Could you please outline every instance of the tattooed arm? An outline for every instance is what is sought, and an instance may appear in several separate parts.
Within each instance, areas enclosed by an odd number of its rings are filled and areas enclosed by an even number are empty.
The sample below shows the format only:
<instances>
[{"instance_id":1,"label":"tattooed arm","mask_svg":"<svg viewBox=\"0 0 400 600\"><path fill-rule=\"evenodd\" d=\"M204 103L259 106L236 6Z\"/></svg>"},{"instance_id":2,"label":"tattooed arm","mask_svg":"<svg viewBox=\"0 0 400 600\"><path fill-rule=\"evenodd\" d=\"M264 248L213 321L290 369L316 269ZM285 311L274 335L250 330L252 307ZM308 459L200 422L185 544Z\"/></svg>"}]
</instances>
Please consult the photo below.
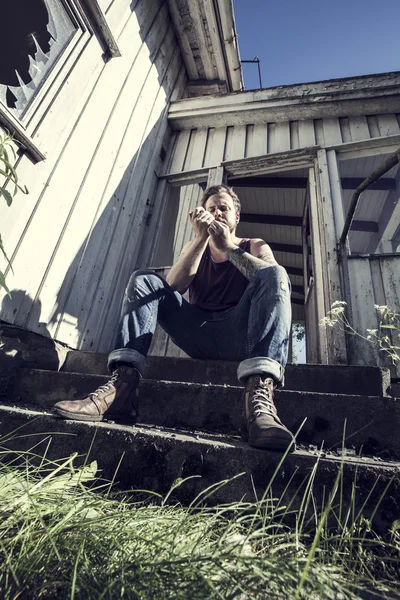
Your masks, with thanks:
<instances>
[{"instance_id":1,"label":"tattooed arm","mask_svg":"<svg viewBox=\"0 0 400 600\"><path fill-rule=\"evenodd\" d=\"M250 253L243 250L237 246L230 248L226 251L226 256L247 279L251 280L259 270L278 264L274 257L270 247L266 244L264 240L258 239L251 240Z\"/></svg>"},{"instance_id":2,"label":"tattooed arm","mask_svg":"<svg viewBox=\"0 0 400 600\"><path fill-rule=\"evenodd\" d=\"M251 239L250 253L244 251L234 243L228 224L215 220L210 223L208 229L208 233L210 234L212 241L216 248L224 252L229 261L248 279L251 280L259 270L279 264L276 261L270 248L263 239Z\"/></svg>"}]
</instances>

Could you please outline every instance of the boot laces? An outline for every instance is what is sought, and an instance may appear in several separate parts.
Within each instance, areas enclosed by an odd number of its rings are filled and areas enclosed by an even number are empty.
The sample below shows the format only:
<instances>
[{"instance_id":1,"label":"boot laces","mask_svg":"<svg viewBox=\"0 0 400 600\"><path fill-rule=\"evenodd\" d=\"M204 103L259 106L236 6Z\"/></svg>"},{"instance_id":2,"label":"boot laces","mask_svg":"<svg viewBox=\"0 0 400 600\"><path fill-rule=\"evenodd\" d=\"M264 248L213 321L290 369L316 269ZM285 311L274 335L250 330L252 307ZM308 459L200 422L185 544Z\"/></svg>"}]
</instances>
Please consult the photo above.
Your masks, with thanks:
<instances>
[{"instance_id":1,"label":"boot laces","mask_svg":"<svg viewBox=\"0 0 400 600\"><path fill-rule=\"evenodd\" d=\"M97 397L102 393L106 393L112 389L112 386L114 386L118 378L118 374L114 373L107 383L104 384L98 387L95 391L90 394L90 396Z\"/></svg>"},{"instance_id":2,"label":"boot laces","mask_svg":"<svg viewBox=\"0 0 400 600\"><path fill-rule=\"evenodd\" d=\"M260 380L260 381L255 390L253 395L252 402L256 415L260 416L264 414L275 417L276 413L276 409L271 397L271 393L267 385L264 381Z\"/></svg>"}]
</instances>

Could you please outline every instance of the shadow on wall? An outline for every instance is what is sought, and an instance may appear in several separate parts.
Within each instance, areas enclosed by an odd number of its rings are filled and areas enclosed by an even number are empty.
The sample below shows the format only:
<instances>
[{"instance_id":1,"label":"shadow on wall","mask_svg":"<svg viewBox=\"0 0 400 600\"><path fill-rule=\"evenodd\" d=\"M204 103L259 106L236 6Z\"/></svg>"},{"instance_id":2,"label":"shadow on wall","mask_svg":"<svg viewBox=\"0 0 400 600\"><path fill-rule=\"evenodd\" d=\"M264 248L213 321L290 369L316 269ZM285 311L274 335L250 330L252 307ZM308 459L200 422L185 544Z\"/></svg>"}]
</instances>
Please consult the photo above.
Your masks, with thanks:
<instances>
[{"instance_id":1,"label":"shadow on wall","mask_svg":"<svg viewBox=\"0 0 400 600\"><path fill-rule=\"evenodd\" d=\"M112 345L114 333L119 317L121 302L126 284L137 263L139 253L149 227L152 205L159 180L156 173L163 166L159 151L167 133L167 112L168 100L178 81L183 82L181 57L176 51L173 29L168 16L166 3L161 0L149 3L145 0L138 0L130 5L140 27L140 35L146 51L141 53L140 78L144 67L149 70L135 101L127 102L127 87L138 84L134 61L105 122L99 124L101 134L77 194L68 199L70 208L58 241L57 250L53 252L37 294L52 294L55 287L51 280L60 281L53 274L57 268L58 253L71 254L71 262L59 287L53 309L47 306L45 316L48 323L40 322L40 301L34 301L22 291L3 307L2 315L4 319L79 348L107 352ZM114 114L118 116L118 126L124 123L120 138L110 151L107 147L110 138L115 143L115 123ZM68 239L81 239L80 245L73 256ZM95 195L91 186L96 178L102 181L100 194ZM106 69L114 67L112 60Z\"/></svg>"},{"instance_id":2,"label":"shadow on wall","mask_svg":"<svg viewBox=\"0 0 400 600\"><path fill-rule=\"evenodd\" d=\"M37 299L35 301L24 291L19 289L11 290L11 299L8 295L3 297L1 304L0 314L15 314L18 309L14 306L18 306L25 302L29 302L32 306L30 314L30 321L35 331L39 329L41 330L41 336L50 337L50 334L47 328L47 324L40 321L42 306L41 301ZM0 329L5 330L5 326L0 324ZM7 323L13 322L11 321Z\"/></svg>"},{"instance_id":3,"label":"shadow on wall","mask_svg":"<svg viewBox=\"0 0 400 600\"><path fill-rule=\"evenodd\" d=\"M64 362L69 349L51 339L45 323L40 321L41 309L41 302L29 299L33 304L32 317L35 321L36 327L40 327L42 331L42 336L16 325L0 321L0 397L6 398L7 390L19 367L58 370ZM2 310L6 310L12 302L26 298L26 292L16 289L11 291L12 298L6 297L2 300Z\"/></svg>"}]
</instances>

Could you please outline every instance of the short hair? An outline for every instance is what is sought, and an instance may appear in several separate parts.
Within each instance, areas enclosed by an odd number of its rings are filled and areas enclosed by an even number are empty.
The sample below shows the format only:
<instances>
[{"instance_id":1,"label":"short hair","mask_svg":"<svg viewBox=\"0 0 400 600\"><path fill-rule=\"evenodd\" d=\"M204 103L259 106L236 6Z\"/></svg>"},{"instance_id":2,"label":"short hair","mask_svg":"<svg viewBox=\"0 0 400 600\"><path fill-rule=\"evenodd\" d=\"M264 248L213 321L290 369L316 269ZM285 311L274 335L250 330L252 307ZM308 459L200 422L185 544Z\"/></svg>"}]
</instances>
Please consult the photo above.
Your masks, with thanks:
<instances>
[{"instance_id":1,"label":"short hair","mask_svg":"<svg viewBox=\"0 0 400 600\"><path fill-rule=\"evenodd\" d=\"M225 185L221 184L221 185L210 186L205 190L201 200L201 204L204 208L207 201L211 196L222 193L226 193L231 196L235 208L237 212L241 213L241 203L239 198L232 187Z\"/></svg>"}]
</instances>

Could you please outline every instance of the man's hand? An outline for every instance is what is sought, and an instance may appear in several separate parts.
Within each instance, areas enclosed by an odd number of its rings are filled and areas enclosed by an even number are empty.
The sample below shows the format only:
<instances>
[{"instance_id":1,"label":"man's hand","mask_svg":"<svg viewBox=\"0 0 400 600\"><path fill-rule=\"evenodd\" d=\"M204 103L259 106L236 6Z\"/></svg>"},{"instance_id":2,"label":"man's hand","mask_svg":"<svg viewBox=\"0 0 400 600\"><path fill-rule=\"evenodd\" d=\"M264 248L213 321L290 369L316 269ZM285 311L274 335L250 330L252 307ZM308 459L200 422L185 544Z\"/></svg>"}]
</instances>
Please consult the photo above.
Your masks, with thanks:
<instances>
[{"instance_id":1,"label":"man's hand","mask_svg":"<svg viewBox=\"0 0 400 600\"><path fill-rule=\"evenodd\" d=\"M208 239L209 235L208 229L210 225L214 220L213 216L201 206L196 208L189 213L189 218L192 226L197 238L203 240Z\"/></svg>"},{"instance_id":2,"label":"man's hand","mask_svg":"<svg viewBox=\"0 0 400 600\"><path fill-rule=\"evenodd\" d=\"M215 220L208 226L208 232L211 237L216 248L224 252L226 252L236 247L232 240L231 233L229 227L226 223L216 220Z\"/></svg>"}]
</instances>

